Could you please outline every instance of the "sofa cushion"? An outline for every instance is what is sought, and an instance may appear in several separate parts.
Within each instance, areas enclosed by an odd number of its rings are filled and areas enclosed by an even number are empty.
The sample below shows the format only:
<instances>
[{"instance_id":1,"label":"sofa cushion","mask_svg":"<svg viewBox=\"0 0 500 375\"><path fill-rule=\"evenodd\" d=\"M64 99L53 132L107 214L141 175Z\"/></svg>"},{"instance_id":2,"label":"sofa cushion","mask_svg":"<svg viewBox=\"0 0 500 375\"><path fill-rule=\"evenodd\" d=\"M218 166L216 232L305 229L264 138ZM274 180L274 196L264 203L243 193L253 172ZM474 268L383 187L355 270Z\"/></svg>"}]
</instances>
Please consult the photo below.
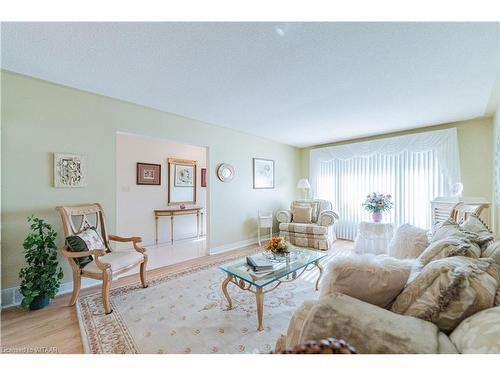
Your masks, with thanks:
<instances>
[{"instance_id":1,"label":"sofa cushion","mask_svg":"<svg viewBox=\"0 0 500 375\"><path fill-rule=\"evenodd\" d=\"M311 234L320 235L328 234L328 227L320 226L314 224L292 223L279 223L279 230L282 231Z\"/></svg>"},{"instance_id":2,"label":"sofa cushion","mask_svg":"<svg viewBox=\"0 0 500 375\"><path fill-rule=\"evenodd\" d=\"M419 262L424 266L434 260L455 256L461 256L473 258L479 258L481 255L481 250L478 245L465 238L451 236L444 239L433 242L428 246L418 258Z\"/></svg>"},{"instance_id":3,"label":"sofa cushion","mask_svg":"<svg viewBox=\"0 0 500 375\"><path fill-rule=\"evenodd\" d=\"M415 259L425 250L428 245L427 231L409 224L404 224L398 227L388 246L389 255L396 258L402 259L411 258Z\"/></svg>"},{"instance_id":4,"label":"sofa cushion","mask_svg":"<svg viewBox=\"0 0 500 375\"><path fill-rule=\"evenodd\" d=\"M286 346L289 347L312 340L318 340L327 337L333 337L344 340L353 346L360 353L370 354L394 353L457 353L456 349L446 335L440 332L434 324L416 318L400 315L340 293L336 293L327 298L321 299L313 303L307 302L299 308L290 323L286 339Z\"/></svg>"},{"instance_id":5,"label":"sofa cushion","mask_svg":"<svg viewBox=\"0 0 500 375\"><path fill-rule=\"evenodd\" d=\"M294 206L293 211L292 209L293 221L295 223L311 223L312 217L312 207L308 206L309 207Z\"/></svg>"},{"instance_id":6,"label":"sofa cushion","mask_svg":"<svg viewBox=\"0 0 500 375\"><path fill-rule=\"evenodd\" d=\"M384 308L388 306L403 289L409 277L411 269L415 262L410 260L401 260L387 256L376 256L372 254L364 254L362 255L336 257L327 265L327 271L321 284L320 293L320 298L324 298L336 292L341 293Z\"/></svg>"},{"instance_id":7,"label":"sofa cushion","mask_svg":"<svg viewBox=\"0 0 500 375\"><path fill-rule=\"evenodd\" d=\"M85 252L91 250L103 249L104 251L106 247L103 240L94 227L90 227L85 229L77 234L66 238L66 242L68 250L72 252ZM81 269L94 260L91 256L83 256L85 257L74 258Z\"/></svg>"},{"instance_id":8,"label":"sofa cushion","mask_svg":"<svg viewBox=\"0 0 500 375\"><path fill-rule=\"evenodd\" d=\"M392 305L391 310L397 313L412 316L435 323L444 332L449 334L461 321L479 311L492 307L496 291L499 284L498 270L494 267L492 259L486 258L475 259L461 256L456 256L433 261L426 265L415 279L407 285Z\"/></svg>"},{"instance_id":9,"label":"sofa cushion","mask_svg":"<svg viewBox=\"0 0 500 375\"><path fill-rule=\"evenodd\" d=\"M500 306L488 309L477 313L461 322L455 330L450 334L450 339L460 353L468 354L471 353L493 353L500 354Z\"/></svg>"}]
</instances>

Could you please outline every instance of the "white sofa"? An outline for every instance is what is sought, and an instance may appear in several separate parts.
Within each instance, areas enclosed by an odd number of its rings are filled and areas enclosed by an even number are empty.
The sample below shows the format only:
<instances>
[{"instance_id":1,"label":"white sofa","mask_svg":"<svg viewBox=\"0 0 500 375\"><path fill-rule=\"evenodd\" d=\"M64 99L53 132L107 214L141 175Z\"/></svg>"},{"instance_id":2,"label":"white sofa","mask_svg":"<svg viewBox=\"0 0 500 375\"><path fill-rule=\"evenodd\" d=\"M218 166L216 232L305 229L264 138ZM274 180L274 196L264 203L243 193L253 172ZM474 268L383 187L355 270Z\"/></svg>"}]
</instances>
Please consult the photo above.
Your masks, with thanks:
<instances>
[{"instance_id":1,"label":"white sofa","mask_svg":"<svg viewBox=\"0 0 500 375\"><path fill-rule=\"evenodd\" d=\"M360 353L496 353L500 354L500 240L482 242L491 234L466 222L462 229L456 224L444 225L424 251L414 260L400 260L386 256L377 256L367 261L343 256L326 266L329 270L322 281L319 300L304 302L295 312L289 324L286 334L281 336L276 345L277 352L310 341L331 337L341 339L352 345ZM412 262L409 279L404 278L400 284L402 288L392 291L394 297L388 305L380 296L391 292L384 283L395 267L401 275L403 265L396 262ZM377 269L376 261L386 265ZM476 243L468 242L467 237L475 239ZM479 235L471 237L471 231ZM448 238L450 231L455 232ZM394 286L392 279L389 286Z\"/></svg>"},{"instance_id":2,"label":"white sofa","mask_svg":"<svg viewBox=\"0 0 500 375\"><path fill-rule=\"evenodd\" d=\"M337 213L332 209L332 203L325 200L315 199L313 200L297 200L292 202L289 210L281 210L276 213L276 217L279 224L280 236L285 238L285 240L298 246L307 247L323 250L328 250L336 239L334 228L334 223L339 217ZM311 223L300 223L294 222L294 216L293 214L295 207L312 207L312 214Z\"/></svg>"}]
</instances>

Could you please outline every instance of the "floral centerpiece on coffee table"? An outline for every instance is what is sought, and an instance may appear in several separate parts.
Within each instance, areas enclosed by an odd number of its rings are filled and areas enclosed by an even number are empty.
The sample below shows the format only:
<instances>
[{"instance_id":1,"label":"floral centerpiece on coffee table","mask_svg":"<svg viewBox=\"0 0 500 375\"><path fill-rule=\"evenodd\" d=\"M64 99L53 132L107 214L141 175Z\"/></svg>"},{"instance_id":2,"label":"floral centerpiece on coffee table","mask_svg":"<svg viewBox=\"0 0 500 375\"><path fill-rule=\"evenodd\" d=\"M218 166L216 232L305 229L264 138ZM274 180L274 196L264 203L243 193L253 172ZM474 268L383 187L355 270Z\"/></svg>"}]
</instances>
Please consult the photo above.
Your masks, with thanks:
<instances>
[{"instance_id":1,"label":"floral centerpiece on coffee table","mask_svg":"<svg viewBox=\"0 0 500 375\"><path fill-rule=\"evenodd\" d=\"M290 252L288 248L288 244L283 237L275 236L271 238L271 239L268 243L266 249L276 256L286 256Z\"/></svg>"},{"instance_id":2,"label":"floral centerpiece on coffee table","mask_svg":"<svg viewBox=\"0 0 500 375\"><path fill-rule=\"evenodd\" d=\"M392 197L390 194L385 195L385 194L378 193L374 193L367 195L367 196L362 206L368 211L372 213L372 217L374 222L380 222L382 219L382 212L390 211L393 206L393 202L391 201Z\"/></svg>"}]
</instances>

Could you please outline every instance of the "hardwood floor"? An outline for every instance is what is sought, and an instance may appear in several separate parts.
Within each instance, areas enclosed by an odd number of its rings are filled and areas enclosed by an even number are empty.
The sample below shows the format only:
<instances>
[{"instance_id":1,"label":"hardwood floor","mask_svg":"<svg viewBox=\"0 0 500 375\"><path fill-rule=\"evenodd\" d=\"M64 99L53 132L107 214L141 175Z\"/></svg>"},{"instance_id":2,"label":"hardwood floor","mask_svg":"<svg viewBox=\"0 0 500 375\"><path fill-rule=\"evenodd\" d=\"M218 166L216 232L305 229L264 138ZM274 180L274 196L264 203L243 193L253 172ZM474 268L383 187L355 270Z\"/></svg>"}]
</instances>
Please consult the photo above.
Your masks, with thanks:
<instances>
[{"instance_id":1,"label":"hardwood floor","mask_svg":"<svg viewBox=\"0 0 500 375\"><path fill-rule=\"evenodd\" d=\"M83 347L81 342L79 325L75 307L66 306L71 294L65 294L55 298L47 308L35 311L17 307L2 310L1 317L0 353L83 353ZM221 254L206 256L159 268L148 271L148 278L153 278L165 274L178 272L187 269L238 256L243 256L256 251L257 246L253 245ZM139 280L139 275L135 274L121 278L113 282L113 287L123 286ZM80 295L82 296L100 291L100 285L82 290ZM352 243L348 241L336 241L333 252L335 248L348 246Z\"/></svg>"}]
</instances>

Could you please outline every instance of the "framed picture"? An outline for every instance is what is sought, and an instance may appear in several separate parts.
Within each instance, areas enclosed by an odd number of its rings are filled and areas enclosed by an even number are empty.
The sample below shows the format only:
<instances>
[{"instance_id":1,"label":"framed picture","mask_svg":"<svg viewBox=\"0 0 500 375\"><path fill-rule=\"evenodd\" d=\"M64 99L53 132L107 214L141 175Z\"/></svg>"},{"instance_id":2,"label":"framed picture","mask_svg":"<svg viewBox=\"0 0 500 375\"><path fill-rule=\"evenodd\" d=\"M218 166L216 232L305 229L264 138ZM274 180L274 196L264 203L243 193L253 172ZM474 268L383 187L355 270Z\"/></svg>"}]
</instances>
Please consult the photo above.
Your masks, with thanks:
<instances>
[{"instance_id":1,"label":"framed picture","mask_svg":"<svg viewBox=\"0 0 500 375\"><path fill-rule=\"evenodd\" d=\"M161 164L142 163L138 162L137 166L136 185L161 185Z\"/></svg>"},{"instance_id":2,"label":"framed picture","mask_svg":"<svg viewBox=\"0 0 500 375\"><path fill-rule=\"evenodd\" d=\"M274 161L272 160L256 158L253 158L253 185L254 189L274 189L275 185L274 180L275 176L274 165Z\"/></svg>"},{"instance_id":3,"label":"framed picture","mask_svg":"<svg viewBox=\"0 0 500 375\"><path fill-rule=\"evenodd\" d=\"M206 168L201 168L201 187L207 187L206 174L207 171Z\"/></svg>"},{"instance_id":4,"label":"framed picture","mask_svg":"<svg viewBox=\"0 0 500 375\"><path fill-rule=\"evenodd\" d=\"M87 172L86 169L87 159L85 155L58 153L54 153L54 186L57 188L71 188L86 187L86 176Z\"/></svg>"},{"instance_id":5,"label":"framed picture","mask_svg":"<svg viewBox=\"0 0 500 375\"><path fill-rule=\"evenodd\" d=\"M185 165L175 164L174 177L174 187L194 187L194 177L196 169L196 165Z\"/></svg>"}]
</instances>

